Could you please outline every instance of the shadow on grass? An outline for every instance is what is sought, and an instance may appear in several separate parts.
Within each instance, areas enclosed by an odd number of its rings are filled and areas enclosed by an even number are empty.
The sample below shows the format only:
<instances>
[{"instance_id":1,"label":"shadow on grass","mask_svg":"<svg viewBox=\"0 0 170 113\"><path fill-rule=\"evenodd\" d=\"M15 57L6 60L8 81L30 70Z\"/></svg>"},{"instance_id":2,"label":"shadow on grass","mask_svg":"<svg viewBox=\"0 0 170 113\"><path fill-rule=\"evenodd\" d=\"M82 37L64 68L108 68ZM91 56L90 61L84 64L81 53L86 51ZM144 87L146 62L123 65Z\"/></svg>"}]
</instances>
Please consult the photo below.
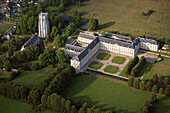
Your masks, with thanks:
<instances>
[{"instance_id":1,"label":"shadow on grass","mask_svg":"<svg viewBox=\"0 0 170 113\"><path fill-rule=\"evenodd\" d=\"M159 98L158 101L154 106L154 113L168 113L170 111L169 107L170 109L170 105L167 105L166 101L168 100L166 99L170 99L169 97L161 97L163 98Z\"/></svg>"},{"instance_id":2,"label":"shadow on grass","mask_svg":"<svg viewBox=\"0 0 170 113\"><path fill-rule=\"evenodd\" d=\"M108 22L104 24L102 24L99 26L99 30L107 28L115 24L117 22Z\"/></svg>"},{"instance_id":3,"label":"shadow on grass","mask_svg":"<svg viewBox=\"0 0 170 113\"><path fill-rule=\"evenodd\" d=\"M83 11L79 13L81 14L79 15L84 16L88 14L88 13L89 12Z\"/></svg>"}]
</instances>

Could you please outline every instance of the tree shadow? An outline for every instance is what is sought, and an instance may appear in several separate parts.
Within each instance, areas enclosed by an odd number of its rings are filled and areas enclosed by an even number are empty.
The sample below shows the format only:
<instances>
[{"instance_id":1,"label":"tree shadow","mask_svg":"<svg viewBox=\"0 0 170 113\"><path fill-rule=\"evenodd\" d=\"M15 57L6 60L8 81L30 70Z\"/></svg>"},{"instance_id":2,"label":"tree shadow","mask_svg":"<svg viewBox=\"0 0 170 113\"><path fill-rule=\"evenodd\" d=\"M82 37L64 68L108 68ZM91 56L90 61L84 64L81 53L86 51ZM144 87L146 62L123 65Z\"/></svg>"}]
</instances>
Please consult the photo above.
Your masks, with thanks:
<instances>
[{"instance_id":1,"label":"tree shadow","mask_svg":"<svg viewBox=\"0 0 170 113\"><path fill-rule=\"evenodd\" d=\"M79 15L84 16L88 14L88 13L89 12L83 11L79 13L81 14Z\"/></svg>"},{"instance_id":2,"label":"tree shadow","mask_svg":"<svg viewBox=\"0 0 170 113\"><path fill-rule=\"evenodd\" d=\"M169 111L170 105L166 105L168 104L165 102L168 98L169 100L169 97L163 97L159 98L157 103L155 104L153 108L154 108L154 111L160 109L159 111L161 111L163 113L168 113Z\"/></svg>"},{"instance_id":3,"label":"tree shadow","mask_svg":"<svg viewBox=\"0 0 170 113\"><path fill-rule=\"evenodd\" d=\"M115 24L117 22L109 22L99 25L99 29L98 27L99 30L107 28Z\"/></svg>"}]
</instances>

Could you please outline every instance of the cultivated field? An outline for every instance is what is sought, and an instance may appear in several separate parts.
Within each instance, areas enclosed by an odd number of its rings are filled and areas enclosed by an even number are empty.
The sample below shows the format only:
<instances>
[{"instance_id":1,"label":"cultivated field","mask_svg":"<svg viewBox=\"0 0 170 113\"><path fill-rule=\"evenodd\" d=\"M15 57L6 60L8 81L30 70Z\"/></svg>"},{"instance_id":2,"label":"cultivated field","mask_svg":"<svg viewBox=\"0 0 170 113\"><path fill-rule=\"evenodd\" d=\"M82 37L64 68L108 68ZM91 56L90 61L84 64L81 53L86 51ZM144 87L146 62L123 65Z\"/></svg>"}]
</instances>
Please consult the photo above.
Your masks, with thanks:
<instances>
[{"instance_id":1,"label":"cultivated field","mask_svg":"<svg viewBox=\"0 0 170 113\"><path fill-rule=\"evenodd\" d=\"M166 76L170 76L170 59L166 58L164 58L164 60L160 62L158 62L154 64L152 64L152 65L145 75L144 78L145 79L151 78L154 74L156 74Z\"/></svg>"},{"instance_id":2,"label":"cultivated field","mask_svg":"<svg viewBox=\"0 0 170 113\"><path fill-rule=\"evenodd\" d=\"M33 111L31 107L31 105L15 101L16 100L12 100L2 97L1 95L0 98L0 113L37 113ZM49 111L45 110L47 111L39 112L42 113L51 113L53 112Z\"/></svg>"},{"instance_id":3,"label":"cultivated field","mask_svg":"<svg viewBox=\"0 0 170 113\"><path fill-rule=\"evenodd\" d=\"M76 99L83 103L87 102L90 106L96 105L101 108L104 109L116 111L118 113L122 112L127 113L135 113L139 111L142 104L144 104L146 100L150 99L151 93L146 92L138 91L127 86L127 82L100 75L97 75L93 73L90 73L90 75L86 75L80 76L77 78L75 80L70 86L63 94L64 97L69 97L74 100ZM163 97L159 96L160 100L160 101L156 106L157 108L161 108L160 109L156 109L155 113L166 113L170 112L169 108L170 106L170 98Z\"/></svg>"},{"instance_id":4,"label":"cultivated field","mask_svg":"<svg viewBox=\"0 0 170 113\"><path fill-rule=\"evenodd\" d=\"M2 33L6 32L9 28L13 26L13 24L0 23L0 34L2 31Z\"/></svg>"},{"instance_id":5,"label":"cultivated field","mask_svg":"<svg viewBox=\"0 0 170 113\"><path fill-rule=\"evenodd\" d=\"M99 19L100 26L100 30L118 31L121 33L128 33L132 34L136 36L143 35L156 37L161 38L170 38L170 20L170 1L168 0L90 0L86 2L85 2L80 6L74 6L70 7L66 13L72 15L72 10L76 10L81 13L82 16L83 14L83 17L91 18L93 17ZM145 16L141 13L146 13L150 10L154 10L155 12L148 17L149 16Z\"/></svg>"},{"instance_id":6,"label":"cultivated field","mask_svg":"<svg viewBox=\"0 0 170 113\"><path fill-rule=\"evenodd\" d=\"M32 71L27 71L23 72L18 76L20 77L18 77L11 82L13 82L17 84L24 85L30 88L32 88L38 86L40 82L41 82L47 77L55 71L55 69L40 69L42 70Z\"/></svg>"}]
</instances>

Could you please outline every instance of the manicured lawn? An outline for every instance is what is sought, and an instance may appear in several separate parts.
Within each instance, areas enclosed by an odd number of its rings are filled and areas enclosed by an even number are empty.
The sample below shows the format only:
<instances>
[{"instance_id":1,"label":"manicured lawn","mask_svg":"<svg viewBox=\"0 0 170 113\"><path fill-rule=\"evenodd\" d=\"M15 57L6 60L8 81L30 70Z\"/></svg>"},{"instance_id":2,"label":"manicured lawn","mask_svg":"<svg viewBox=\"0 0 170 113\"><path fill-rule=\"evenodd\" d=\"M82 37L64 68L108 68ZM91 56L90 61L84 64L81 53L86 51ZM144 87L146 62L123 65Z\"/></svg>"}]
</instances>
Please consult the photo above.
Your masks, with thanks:
<instances>
[{"instance_id":1,"label":"manicured lawn","mask_svg":"<svg viewBox=\"0 0 170 113\"><path fill-rule=\"evenodd\" d=\"M133 59L131 59L121 72L119 75L122 76L128 77L125 72L125 71L127 68L129 64L132 60Z\"/></svg>"},{"instance_id":2,"label":"manicured lawn","mask_svg":"<svg viewBox=\"0 0 170 113\"><path fill-rule=\"evenodd\" d=\"M4 32L3 33L9 29L9 28L13 26L13 24L1 23L0 24L0 32Z\"/></svg>"},{"instance_id":3,"label":"manicured lawn","mask_svg":"<svg viewBox=\"0 0 170 113\"><path fill-rule=\"evenodd\" d=\"M132 34L136 36L142 36L142 35L154 37L159 38L170 38L170 25L170 12L169 14L170 6L170 1L168 0L143 0L145 1L137 0L87 0L89 1L83 3L79 6L74 5L69 8L69 10L67 10L66 14L72 15L72 10L77 10L82 16L83 17L89 18L93 17L98 19L100 24L99 29L100 30L118 31L121 33L128 33ZM148 17L147 16L143 16L142 13L145 12L145 13L150 10L152 10L157 11ZM95 7L98 6L100 7Z\"/></svg>"},{"instance_id":4,"label":"manicured lawn","mask_svg":"<svg viewBox=\"0 0 170 113\"><path fill-rule=\"evenodd\" d=\"M140 71L138 75L138 77L142 76L146 70L147 68L151 63L146 62L145 64Z\"/></svg>"},{"instance_id":5,"label":"manicured lawn","mask_svg":"<svg viewBox=\"0 0 170 113\"><path fill-rule=\"evenodd\" d=\"M105 53L101 53L95 58L102 60L107 60L112 56L109 54Z\"/></svg>"},{"instance_id":6,"label":"manicured lawn","mask_svg":"<svg viewBox=\"0 0 170 113\"><path fill-rule=\"evenodd\" d=\"M113 73L116 73L119 69L119 67L111 65L110 65L106 66L107 67L103 70L106 72L115 74Z\"/></svg>"},{"instance_id":7,"label":"manicured lawn","mask_svg":"<svg viewBox=\"0 0 170 113\"><path fill-rule=\"evenodd\" d=\"M170 75L170 59L169 59L165 57L164 56L164 60L160 62L158 62L154 64L152 64L150 68L145 75L144 78L145 79L151 78L154 74L157 74L159 77L159 75L168 76Z\"/></svg>"},{"instance_id":8,"label":"manicured lawn","mask_svg":"<svg viewBox=\"0 0 170 113\"><path fill-rule=\"evenodd\" d=\"M103 65L104 64L94 61L92 62L87 66L94 69L100 69Z\"/></svg>"},{"instance_id":9,"label":"manicured lawn","mask_svg":"<svg viewBox=\"0 0 170 113\"><path fill-rule=\"evenodd\" d=\"M91 106L96 105L101 108L104 109L116 111L118 113L122 113L120 112L127 113L135 113L139 112L141 105L145 103L145 101L150 99L151 93L139 91L128 87L127 84L127 82L119 80L113 78L95 74L94 73L90 73L90 75L85 75L77 77L73 83L70 86L62 95L65 97L69 97L73 100L78 99L81 103L82 104L86 102ZM162 107L163 111L165 111L168 113L169 108L170 104L170 98L160 97L158 97L162 99L164 98L158 106L158 107ZM161 109L157 109L157 113L164 113L159 110Z\"/></svg>"},{"instance_id":10,"label":"manicured lawn","mask_svg":"<svg viewBox=\"0 0 170 113\"><path fill-rule=\"evenodd\" d=\"M54 13L58 13L59 9L58 7L53 6L49 6L45 8L45 11L48 12Z\"/></svg>"},{"instance_id":11,"label":"manicured lawn","mask_svg":"<svg viewBox=\"0 0 170 113\"><path fill-rule=\"evenodd\" d=\"M112 60L113 63L122 64L126 61L126 58L118 56L115 56Z\"/></svg>"},{"instance_id":12,"label":"manicured lawn","mask_svg":"<svg viewBox=\"0 0 170 113\"><path fill-rule=\"evenodd\" d=\"M0 97L0 113L37 113L33 111L31 105L24 103L15 101L15 100L8 99L1 96ZM46 110L42 112L39 113L53 113L50 111Z\"/></svg>"},{"instance_id":13,"label":"manicured lawn","mask_svg":"<svg viewBox=\"0 0 170 113\"><path fill-rule=\"evenodd\" d=\"M19 84L27 86L31 88L38 86L40 82L44 80L44 79L55 71L55 69L45 69L47 68L35 71L27 71L23 72L18 76L20 77L18 77L11 82L13 82L17 84Z\"/></svg>"}]
</instances>

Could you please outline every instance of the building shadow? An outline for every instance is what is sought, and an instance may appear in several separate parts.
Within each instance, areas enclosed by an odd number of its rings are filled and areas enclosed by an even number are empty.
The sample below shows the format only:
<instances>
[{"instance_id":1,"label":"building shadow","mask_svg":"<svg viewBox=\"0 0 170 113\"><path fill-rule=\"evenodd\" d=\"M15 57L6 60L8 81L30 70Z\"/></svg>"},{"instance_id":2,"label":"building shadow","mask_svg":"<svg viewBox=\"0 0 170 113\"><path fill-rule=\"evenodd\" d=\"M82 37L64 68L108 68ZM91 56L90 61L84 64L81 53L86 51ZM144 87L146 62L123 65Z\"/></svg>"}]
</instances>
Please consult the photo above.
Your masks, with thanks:
<instances>
[{"instance_id":1,"label":"building shadow","mask_svg":"<svg viewBox=\"0 0 170 113\"><path fill-rule=\"evenodd\" d=\"M99 29L98 27L99 30L107 28L111 26L115 25L116 22L109 22L99 25Z\"/></svg>"}]
</instances>

